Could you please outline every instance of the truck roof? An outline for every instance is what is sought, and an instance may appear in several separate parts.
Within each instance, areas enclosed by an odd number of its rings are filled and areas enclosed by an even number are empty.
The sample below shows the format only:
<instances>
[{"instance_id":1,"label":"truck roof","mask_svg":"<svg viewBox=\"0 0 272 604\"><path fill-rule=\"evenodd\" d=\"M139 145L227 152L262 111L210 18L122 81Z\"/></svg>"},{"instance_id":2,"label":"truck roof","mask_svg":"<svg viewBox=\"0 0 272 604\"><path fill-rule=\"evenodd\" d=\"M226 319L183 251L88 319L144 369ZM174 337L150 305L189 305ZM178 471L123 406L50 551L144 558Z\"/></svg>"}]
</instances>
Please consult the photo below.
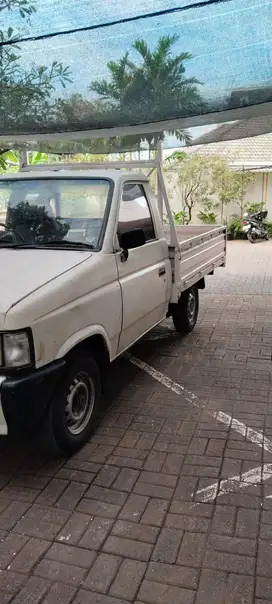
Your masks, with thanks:
<instances>
[{"instance_id":1,"label":"truck roof","mask_svg":"<svg viewBox=\"0 0 272 604\"><path fill-rule=\"evenodd\" d=\"M31 169L31 167L15 173L0 175L0 181L4 180L45 179L89 179L102 179L100 178L110 179L116 182L125 180L144 181L148 181L148 177L142 173L133 172L117 169L99 169L95 170L89 169L67 169L63 168L49 169Z\"/></svg>"}]
</instances>

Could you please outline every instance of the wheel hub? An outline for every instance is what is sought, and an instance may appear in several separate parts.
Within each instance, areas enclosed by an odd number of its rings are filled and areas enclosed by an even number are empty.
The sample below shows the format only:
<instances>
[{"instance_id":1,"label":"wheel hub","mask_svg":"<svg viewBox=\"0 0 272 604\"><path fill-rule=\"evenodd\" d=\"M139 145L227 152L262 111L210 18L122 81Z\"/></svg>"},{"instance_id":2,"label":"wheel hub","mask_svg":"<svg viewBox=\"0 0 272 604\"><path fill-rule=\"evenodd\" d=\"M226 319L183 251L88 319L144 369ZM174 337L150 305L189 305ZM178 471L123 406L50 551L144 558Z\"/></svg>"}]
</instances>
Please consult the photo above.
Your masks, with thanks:
<instances>
[{"instance_id":1,"label":"wheel hub","mask_svg":"<svg viewBox=\"0 0 272 604\"><path fill-rule=\"evenodd\" d=\"M193 292L190 292L188 296L188 318L191 323L194 320L196 307L196 301Z\"/></svg>"},{"instance_id":2,"label":"wheel hub","mask_svg":"<svg viewBox=\"0 0 272 604\"><path fill-rule=\"evenodd\" d=\"M66 421L66 425L71 434L75 435L81 433L85 428L88 423L93 411L94 403L94 387L88 375L84 373L77 375L70 386L68 395L66 401L65 413Z\"/></svg>"}]
</instances>

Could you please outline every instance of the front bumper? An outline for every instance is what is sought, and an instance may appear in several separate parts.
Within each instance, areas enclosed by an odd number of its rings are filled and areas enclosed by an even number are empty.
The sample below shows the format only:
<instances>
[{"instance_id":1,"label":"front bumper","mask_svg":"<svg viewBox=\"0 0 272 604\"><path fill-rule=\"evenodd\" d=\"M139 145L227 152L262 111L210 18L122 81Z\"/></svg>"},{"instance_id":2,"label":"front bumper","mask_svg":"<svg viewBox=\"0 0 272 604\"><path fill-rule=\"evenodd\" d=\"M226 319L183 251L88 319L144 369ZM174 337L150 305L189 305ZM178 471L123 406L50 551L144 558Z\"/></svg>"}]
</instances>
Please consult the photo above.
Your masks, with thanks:
<instances>
[{"instance_id":1,"label":"front bumper","mask_svg":"<svg viewBox=\"0 0 272 604\"><path fill-rule=\"evenodd\" d=\"M7 435L8 431L7 423L6 422L2 407L1 400L1 386L3 382L4 382L6 378L3 376L1 376L0 379L0 436L2 436Z\"/></svg>"},{"instance_id":2,"label":"front bumper","mask_svg":"<svg viewBox=\"0 0 272 604\"><path fill-rule=\"evenodd\" d=\"M52 399L56 387L62 376L66 362L62 359L54 362L39 369L34 369L26 375L22 376L18 374L15 376L0 376L0 435L5 435L9 433L33 430L39 423L42 419Z\"/></svg>"}]
</instances>

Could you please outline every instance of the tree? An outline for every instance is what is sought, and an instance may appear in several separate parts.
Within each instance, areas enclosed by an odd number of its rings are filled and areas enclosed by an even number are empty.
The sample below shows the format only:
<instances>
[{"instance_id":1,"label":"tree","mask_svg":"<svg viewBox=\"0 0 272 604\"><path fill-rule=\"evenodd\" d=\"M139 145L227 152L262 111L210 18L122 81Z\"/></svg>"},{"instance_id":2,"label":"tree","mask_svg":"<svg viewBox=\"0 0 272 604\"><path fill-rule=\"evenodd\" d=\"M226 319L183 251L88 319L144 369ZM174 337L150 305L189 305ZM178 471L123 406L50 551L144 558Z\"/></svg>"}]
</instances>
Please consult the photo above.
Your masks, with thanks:
<instances>
[{"instance_id":1,"label":"tree","mask_svg":"<svg viewBox=\"0 0 272 604\"><path fill-rule=\"evenodd\" d=\"M224 214L225 206L232 202L238 204L242 217L244 205L244 195L249 184L254 181L254 176L250 173L245 173L236 172L230 169L227 160L217 155L206 155L194 154L189 156L181 152L175 152L168 160L169 165L167 169L168 175L173 182L173 176L175 181L174 185L177 189L182 201L182 211L185 207L187 211L187 224L191 221L193 208L198 206L199 210L198 216L204 223L213 223L217 220L215 210L220 207L220 222L224 223Z\"/></svg>"},{"instance_id":2,"label":"tree","mask_svg":"<svg viewBox=\"0 0 272 604\"><path fill-rule=\"evenodd\" d=\"M1 89L0 106L0 113L3 117L6 131L21 131L28 125L39 124L43 121L53 119L51 96L59 82L64 87L70 79L69 67L64 67L61 62L55 61L49 66L37 66L33 64L30 69L25 70L20 60L20 47L16 42L19 32L15 32L10 26L7 30L0 29L0 70L0 85ZM18 10L22 19L29 19L36 10L34 4L27 0L0 0L0 12Z\"/></svg>"},{"instance_id":3,"label":"tree","mask_svg":"<svg viewBox=\"0 0 272 604\"><path fill-rule=\"evenodd\" d=\"M125 123L147 122L179 117L199 109L203 104L198 88L198 79L185 77L185 62L191 59L191 53L185 52L172 56L172 50L179 37L176 35L160 37L154 52L151 51L144 40L136 40L132 46L132 51L136 52L139 58L138 64L132 61L128 52L117 62L110 61L108 65L110 80L105 79L94 81L90 84L90 89L97 93L99 99L104 101L106 110L118 115L120 120ZM152 133L141 138L148 140L150 145L162 140L163 133ZM182 141L188 142L188 133L182 130L175 130L175 135Z\"/></svg>"},{"instance_id":4,"label":"tree","mask_svg":"<svg viewBox=\"0 0 272 604\"><path fill-rule=\"evenodd\" d=\"M182 209L186 211L187 217L186 224L190 224L192 217L192 212L194 207L204 205L214 195L215 191L212 175L213 161L209 157L195 155L189 156L184 153L180 154L176 153L169 158L169 166L167 170L168 174L168 181L170 174L175 180L175 185L182 202Z\"/></svg>"},{"instance_id":5,"label":"tree","mask_svg":"<svg viewBox=\"0 0 272 604\"><path fill-rule=\"evenodd\" d=\"M15 9L19 9L20 14L22 18L27 18L32 14L36 12L36 8L35 8L34 4L32 4L27 0L0 0L0 12L6 9L7 10L11 11Z\"/></svg>"},{"instance_id":6,"label":"tree","mask_svg":"<svg viewBox=\"0 0 272 604\"><path fill-rule=\"evenodd\" d=\"M205 224L216 224L217 216L217 215L214 210L215 208L214 204L212 200L205 200L207 201L202 204L202 209L198 212L197 216L202 223Z\"/></svg>"},{"instance_id":7,"label":"tree","mask_svg":"<svg viewBox=\"0 0 272 604\"><path fill-rule=\"evenodd\" d=\"M250 183L254 182L255 178L251 172L241 172L230 170L227 160L220 158L215 159L213 177L217 189L219 202L218 207L220 207L220 219L222 224L224 221L224 211L227 204L236 203L239 207L240 218L242 218L245 204L244 197L247 189Z\"/></svg>"}]
</instances>

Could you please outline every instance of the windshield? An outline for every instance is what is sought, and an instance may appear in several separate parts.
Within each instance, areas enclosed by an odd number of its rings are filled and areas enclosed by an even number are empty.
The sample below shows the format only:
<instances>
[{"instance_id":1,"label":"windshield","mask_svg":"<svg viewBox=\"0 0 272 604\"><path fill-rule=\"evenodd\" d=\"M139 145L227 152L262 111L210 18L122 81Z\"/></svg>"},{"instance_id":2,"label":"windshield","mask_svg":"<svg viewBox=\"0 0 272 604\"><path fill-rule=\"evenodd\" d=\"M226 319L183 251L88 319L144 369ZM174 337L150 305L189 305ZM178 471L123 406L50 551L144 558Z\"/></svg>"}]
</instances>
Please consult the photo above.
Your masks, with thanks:
<instances>
[{"instance_id":1,"label":"windshield","mask_svg":"<svg viewBox=\"0 0 272 604\"><path fill-rule=\"evenodd\" d=\"M87 246L97 250L101 244L110 189L110 182L105 179L42 179L0 180L0 247L7 246L24 246L35 245L50 247L54 247L54 243L69 248Z\"/></svg>"}]
</instances>

